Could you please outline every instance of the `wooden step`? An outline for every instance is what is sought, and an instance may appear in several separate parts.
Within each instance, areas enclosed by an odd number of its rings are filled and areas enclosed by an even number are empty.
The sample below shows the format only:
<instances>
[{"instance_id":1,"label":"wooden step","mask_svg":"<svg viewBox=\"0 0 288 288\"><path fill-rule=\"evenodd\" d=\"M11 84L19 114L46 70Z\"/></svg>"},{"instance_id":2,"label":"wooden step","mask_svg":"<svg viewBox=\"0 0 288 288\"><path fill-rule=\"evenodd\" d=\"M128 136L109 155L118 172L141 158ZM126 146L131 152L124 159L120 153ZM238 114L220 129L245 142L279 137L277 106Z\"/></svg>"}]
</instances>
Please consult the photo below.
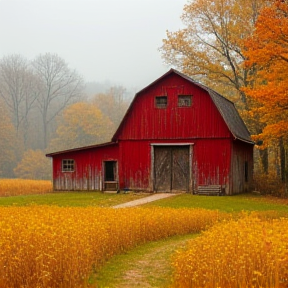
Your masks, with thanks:
<instances>
[{"instance_id":1,"label":"wooden step","mask_svg":"<svg viewBox=\"0 0 288 288\"><path fill-rule=\"evenodd\" d=\"M224 194L222 190L222 186L220 185L199 185L197 190L196 194L201 195L222 195Z\"/></svg>"}]
</instances>

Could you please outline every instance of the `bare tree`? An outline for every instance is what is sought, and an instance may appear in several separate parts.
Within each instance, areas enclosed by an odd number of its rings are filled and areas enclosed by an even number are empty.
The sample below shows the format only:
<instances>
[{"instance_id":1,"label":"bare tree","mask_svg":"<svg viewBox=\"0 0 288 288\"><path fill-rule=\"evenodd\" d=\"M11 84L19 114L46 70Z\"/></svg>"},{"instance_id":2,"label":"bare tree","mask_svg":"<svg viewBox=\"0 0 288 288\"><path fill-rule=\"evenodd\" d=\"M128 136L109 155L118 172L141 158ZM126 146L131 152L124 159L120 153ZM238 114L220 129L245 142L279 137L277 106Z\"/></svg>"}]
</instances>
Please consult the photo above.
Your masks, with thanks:
<instances>
[{"instance_id":1,"label":"bare tree","mask_svg":"<svg viewBox=\"0 0 288 288\"><path fill-rule=\"evenodd\" d=\"M27 132L29 123L28 116L35 103L37 97L39 93L39 91L36 84L37 80L33 72L29 66L29 62L21 56L14 54L16 55L7 56L3 58L0 62L0 95L6 104L11 114L16 131L19 138L20 136L20 129L23 134L24 138L24 143L27 136Z\"/></svg>"},{"instance_id":2,"label":"bare tree","mask_svg":"<svg viewBox=\"0 0 288 288\"><path fill-rule=\"evenodd\" d=\"M57 115L68 105L80 99L82 95L83 88L84 88L82 79L75 70L70 70L66 62L56 54L47 53L39 56L31 63L35 72L39 79L41 86L41 90L37 100L37 104L42 117L43 133L43 148L47 148L49 134L49 128Z\"/></svg>"},{"instance_id":3,"label":"bare tree","mask_svg":"<svg viewBox=\"0 0 288 288\"><path fill-rule=\"evenodd\" d=\"M131 100L127 97L126 96L126 89L122 86L113 86L105 93L96 94L92 100L92 102L96 104L102 112L104 115L108 116L115 126L116 127L119 125L128 107Z\"/></svg>"}]
</instances>

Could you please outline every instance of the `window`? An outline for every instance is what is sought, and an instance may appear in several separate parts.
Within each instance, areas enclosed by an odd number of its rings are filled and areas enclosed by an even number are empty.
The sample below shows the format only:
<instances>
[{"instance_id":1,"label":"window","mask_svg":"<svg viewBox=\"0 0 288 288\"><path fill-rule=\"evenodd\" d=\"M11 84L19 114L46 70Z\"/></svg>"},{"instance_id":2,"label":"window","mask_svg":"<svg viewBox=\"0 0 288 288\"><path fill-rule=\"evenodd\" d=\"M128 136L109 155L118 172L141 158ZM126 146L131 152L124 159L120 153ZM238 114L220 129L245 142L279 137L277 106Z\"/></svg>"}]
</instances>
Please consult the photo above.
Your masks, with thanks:
<instances>
[{"instance_id":1,"label":"window","mask_svg":"<svg viewBox=\"0 0 288 288\"><path fill-rule=\"evenodd\" d=\"M63 159L62 162L62 171L65 172L73 172L75 167L75 161L72 159Z\"/></svg>"},{"instance_id":2,"label":"window","mask_svg":"<svg viewBox=\"0 0 288 288\"><path fill-rule=\"evenodd\" d=\"M190 107L192 104L192 96L190 95L178 95L178 107Z\"/></svg>"},{"instance_id":3,"label":"window","mask_svg":"<svg viewBox=\"0 0 288 288\"><path fill-rule=\"evenodd\" d=\"M155 99L155 104L156 108L166 108L167 106L167 96L157 96Z\"/></svg>"}]
</instances>

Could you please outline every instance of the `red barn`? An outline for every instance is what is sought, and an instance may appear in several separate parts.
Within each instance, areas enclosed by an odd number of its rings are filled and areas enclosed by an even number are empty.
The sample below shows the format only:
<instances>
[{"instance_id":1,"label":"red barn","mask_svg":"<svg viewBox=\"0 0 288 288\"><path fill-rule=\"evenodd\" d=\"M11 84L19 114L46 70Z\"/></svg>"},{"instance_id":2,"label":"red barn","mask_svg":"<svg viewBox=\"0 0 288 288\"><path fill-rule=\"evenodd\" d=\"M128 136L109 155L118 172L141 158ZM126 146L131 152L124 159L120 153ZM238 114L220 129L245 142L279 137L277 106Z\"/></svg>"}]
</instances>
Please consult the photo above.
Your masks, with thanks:
<instances>
[{"instance_id":1,"label":"red barn","mask_svg":"<svg viewBox=\"0 0 288 288\"><path fill-rule=\"evenodd\" d=\"M47 156L53 158L53 180L54 190L123 190L123 189L160 192L184 191L191 193L221 193L229 195L251 190L253 167L253 142L245 125L238 113L233 103L214 91L194 81L176 70L172 69L136 94L119 127L109 143L73 149L47 154Z\"/></svg>"}]
</instances>

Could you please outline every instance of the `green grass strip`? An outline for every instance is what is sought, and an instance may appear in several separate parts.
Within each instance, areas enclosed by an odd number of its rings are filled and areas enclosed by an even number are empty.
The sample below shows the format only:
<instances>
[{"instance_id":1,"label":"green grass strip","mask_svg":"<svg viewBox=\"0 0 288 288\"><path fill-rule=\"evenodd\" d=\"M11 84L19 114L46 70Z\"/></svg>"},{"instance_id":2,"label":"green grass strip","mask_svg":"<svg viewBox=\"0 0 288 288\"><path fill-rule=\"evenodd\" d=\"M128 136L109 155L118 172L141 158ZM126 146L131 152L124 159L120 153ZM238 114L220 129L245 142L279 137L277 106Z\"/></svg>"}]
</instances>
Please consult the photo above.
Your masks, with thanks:
<instances>
[{"instance_id":1,"label":"green grass strip","mask_svg":"<svg viewBox=\"0 0 288 288\"><path fill-rule=\"evenodd\" d=\"M172 276L171 258L175 251L184 248L188 240L189 240L197 236L199 234L190 234L188 235L171 237L163 240L147 243L129 251L125 254L115 256L106 263L101 270L96 273L91 279L92 282L96 283L98 288L110 287L108 288L125 287L167 287L171 284Z\"/></svg>"}]
</instances>

